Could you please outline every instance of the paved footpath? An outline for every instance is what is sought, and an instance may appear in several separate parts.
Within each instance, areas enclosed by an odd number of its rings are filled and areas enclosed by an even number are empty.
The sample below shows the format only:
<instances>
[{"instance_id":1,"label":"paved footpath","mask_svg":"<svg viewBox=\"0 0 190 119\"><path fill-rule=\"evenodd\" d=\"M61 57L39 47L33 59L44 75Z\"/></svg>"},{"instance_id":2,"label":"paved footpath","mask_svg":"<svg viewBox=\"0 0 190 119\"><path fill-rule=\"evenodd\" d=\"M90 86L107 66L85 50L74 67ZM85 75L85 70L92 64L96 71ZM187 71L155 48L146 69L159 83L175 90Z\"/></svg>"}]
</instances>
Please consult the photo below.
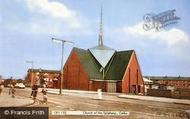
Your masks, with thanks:
<instances>
[{"instance_id":1,"label":"paved footpath","mask_svg":"<svg viewBox=\"0 0 190 119\"><path fill-rule=\"evenodd\" d=\"M122 94L117 97L123 98L136 99L140 100L155 101L161 102L172 103L181 104L185 104L190 105L190 100L186 99L174 99L170 98L160 97L147 96L133 95L128 95Z\"/></svg>"},{"instance_id":2,"label":"paved footpath","mask_svg":"<svg viewBox=\"0 0 190 119\"><path fill-rule=\"evenodd\" d=\"M12 98L11 95L10 95L6 93L1 93L0 98L0 106L3 107L14 107L23 106L27 106L31 104L33 104L34 101L30 98L18 96L16 94L15 98Z\"/></svg>"},{"instance_id":3,"label":"paved footpath","mask_svg":"<svg viewBox=\"0 0 190 119\"><path fill-rule=\"evenodd\" d=\"M118 93L107 93L103 92L102 94L103 98L106 98L106 95L112 95L113 97L133 99L143 100L150 101L155 101L167 103L172 103L181 104L190 105L190 100L186 99L175 99L171 98L159 97L148 96L134 95L129 95ZM62 90L62 94L66 94L86 97L93 98L93 97L96 98L98 97L98 92L94 91L87 91L71 90ZM48 93L60 94L59 93L59 89L54 89L48 88Z\"/></svg>"}]
</instances>

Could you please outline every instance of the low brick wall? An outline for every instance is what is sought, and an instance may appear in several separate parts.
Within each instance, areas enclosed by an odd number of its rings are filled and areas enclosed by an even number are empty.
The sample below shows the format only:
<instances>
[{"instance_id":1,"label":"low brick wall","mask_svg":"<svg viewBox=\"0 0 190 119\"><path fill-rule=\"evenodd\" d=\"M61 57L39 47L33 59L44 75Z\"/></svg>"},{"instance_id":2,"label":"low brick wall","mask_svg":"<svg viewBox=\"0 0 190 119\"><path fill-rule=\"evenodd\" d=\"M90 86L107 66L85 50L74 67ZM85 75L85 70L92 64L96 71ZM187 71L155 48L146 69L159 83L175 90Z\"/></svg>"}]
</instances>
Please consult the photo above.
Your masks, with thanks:
<instances>
[{"instance_id":1,"label":"low brick wall","mask_svg":"<svg viewBox=\"0 0 190 119\"><path fill-rule=\"evenodd\" d=\"M169 97L170 98L172 94L171 91L172 90L166 90L152 89L148 89L147 91L147 95L150 96L164 97Z\"/></svg>"},{"instance_id":2,"label":"low brick wall","mask_svg":"<svg viewBox=\"0 0 190 119\"><path fill-rule=\"evenodd\" d=\"M176 90L172 92L172 97L175 98L188 99L190 99L190 89L176 89Z\"/></svg>"},{"instance_id":3,"label":"low brick wall","mask_svg":"<svg viewBox=\"0 0 190 119\"><path fill-rule=\"evenodd\" d=\"M149 96L164 97L172 98L185 99L190 99L190 89L176 89L175 91L167 90L153 89L148 89L147 92L148 97Z\"/></svg>"}]
</instances>

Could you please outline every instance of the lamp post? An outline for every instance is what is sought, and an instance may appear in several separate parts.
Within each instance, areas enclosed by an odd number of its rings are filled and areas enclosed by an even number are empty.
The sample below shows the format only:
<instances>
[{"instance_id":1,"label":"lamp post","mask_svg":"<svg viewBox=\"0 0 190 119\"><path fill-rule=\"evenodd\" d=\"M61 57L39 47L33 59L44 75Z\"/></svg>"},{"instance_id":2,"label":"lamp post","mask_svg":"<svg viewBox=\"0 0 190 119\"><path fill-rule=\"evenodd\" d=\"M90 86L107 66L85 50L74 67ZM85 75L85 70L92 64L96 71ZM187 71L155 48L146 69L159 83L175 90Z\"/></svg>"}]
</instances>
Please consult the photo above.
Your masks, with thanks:
<instances>
[{"instance_id":1,"label":"lamp post","mask_svg":"<svg viewBox=\"0 0 190 119\"><path fill-rule=\"evenodd\" d=\"M26 63L31 64L31 80L33 80L33 71L34 61L26 61Z\"/></svg>"},{"instance_id":2,"label":"lamp post","mask_svg":"<svg viewBox=\"0 0 190 119\"><path fill-rule=\"evenodd\" d=\"M67 43L74 44L74 42L60 39L54 38L52 38L53 43L54 42L61 43L62 45L62 53L61 62L61 66L60 73L61 71L60 84L60 89L59 94L62 94L62 90L63 76L63 58L64 54L63 56L64 50L64 44Z\"/></svg>"}]
</instances>

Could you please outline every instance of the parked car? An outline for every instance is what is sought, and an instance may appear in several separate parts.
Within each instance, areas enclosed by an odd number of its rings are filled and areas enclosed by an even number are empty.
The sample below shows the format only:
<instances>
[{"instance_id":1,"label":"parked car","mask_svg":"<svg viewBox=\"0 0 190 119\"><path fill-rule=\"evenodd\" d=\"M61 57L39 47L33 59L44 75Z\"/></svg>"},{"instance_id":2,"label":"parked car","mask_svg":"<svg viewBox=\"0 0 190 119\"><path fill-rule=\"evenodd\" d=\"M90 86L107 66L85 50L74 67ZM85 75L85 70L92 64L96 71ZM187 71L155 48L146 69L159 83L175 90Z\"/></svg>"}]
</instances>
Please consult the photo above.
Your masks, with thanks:
<instances>
[{"instance_id":1,"label":"parked car","mask_svg":"<svg viewBox=\"0 0 190 119\"><path fill-rule=\"evenodd\" d=\"M15 86L15 88L19 88L24 89L25 87L26 86L22 83L16 83Z\"/></svg>"}]
</instances>

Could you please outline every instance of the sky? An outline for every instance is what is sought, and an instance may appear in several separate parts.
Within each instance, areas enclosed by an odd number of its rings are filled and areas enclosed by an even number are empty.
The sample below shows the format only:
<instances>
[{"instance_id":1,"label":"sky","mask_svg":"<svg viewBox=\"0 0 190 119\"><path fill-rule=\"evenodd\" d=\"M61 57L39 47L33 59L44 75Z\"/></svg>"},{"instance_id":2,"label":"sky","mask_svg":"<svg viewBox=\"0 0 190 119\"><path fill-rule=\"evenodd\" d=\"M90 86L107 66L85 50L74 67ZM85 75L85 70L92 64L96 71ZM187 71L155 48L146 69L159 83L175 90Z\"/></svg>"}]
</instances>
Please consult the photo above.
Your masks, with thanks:
<instances>
[{"instance_id":1,"label":"sky","mask_svg":"<svg viewBox=\"0 0 190 119\"><path fill-rule=\"evenodd\" d=\"M31 63L27 63L26 61L34 61L34 68L38 68L56 70L60 70L61 66L61 44L52 42L51 38L53 37L66 40L73 41L75 45L69 44L65 44L64 55L64 62L66 61L73 47L77 47L85 49L92 48L98 44L98 40L101 5L103 8L103 24L104 44L118 51L135 49L141 69L143 75L154 76L190 76L190 26L190 14L189 16L190 9L189 5L190 1L188 0L164 0L88 0L1 0L0 3L0 74L5 78L10 78L11 76L15 78L23 78L26 76L28 68L31 68ZM144 22L142 17L146 14L151 13L158 14L171 9L176 9L175 13L180 19L177 24L170 25L158 31L153 29L147 31L142 28Z\"/></svg>"}]
</instances>

